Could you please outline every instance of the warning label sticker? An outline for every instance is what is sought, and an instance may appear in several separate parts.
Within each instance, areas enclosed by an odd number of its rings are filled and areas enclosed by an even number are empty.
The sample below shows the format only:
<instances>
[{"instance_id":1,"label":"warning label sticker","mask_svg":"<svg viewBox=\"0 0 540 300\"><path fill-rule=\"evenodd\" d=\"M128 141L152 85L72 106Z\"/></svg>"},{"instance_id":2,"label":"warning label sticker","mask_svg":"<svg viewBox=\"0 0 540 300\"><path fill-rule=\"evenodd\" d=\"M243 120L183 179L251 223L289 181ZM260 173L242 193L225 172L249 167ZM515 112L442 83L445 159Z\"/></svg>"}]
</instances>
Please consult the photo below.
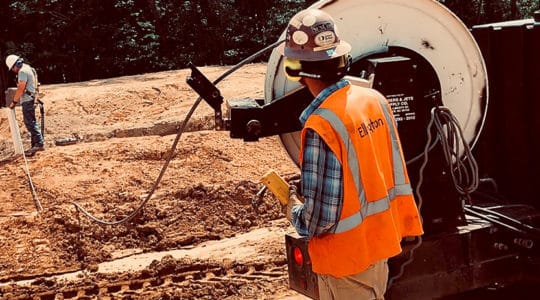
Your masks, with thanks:
<instances>
[{"instance_id":1,"label":"warning label sticker","mask_svg":"<svg viewBox=\"0 0 540 300\"><path fill-rule=\"evenodd\" d=\"M409 121L416 120L416 113L412 109L413 102L415 97L403 94L394 94L392 95L388 95L386 96L393 111L395 118L397 122L405 121Z\"/></svg>"}]
</instances>

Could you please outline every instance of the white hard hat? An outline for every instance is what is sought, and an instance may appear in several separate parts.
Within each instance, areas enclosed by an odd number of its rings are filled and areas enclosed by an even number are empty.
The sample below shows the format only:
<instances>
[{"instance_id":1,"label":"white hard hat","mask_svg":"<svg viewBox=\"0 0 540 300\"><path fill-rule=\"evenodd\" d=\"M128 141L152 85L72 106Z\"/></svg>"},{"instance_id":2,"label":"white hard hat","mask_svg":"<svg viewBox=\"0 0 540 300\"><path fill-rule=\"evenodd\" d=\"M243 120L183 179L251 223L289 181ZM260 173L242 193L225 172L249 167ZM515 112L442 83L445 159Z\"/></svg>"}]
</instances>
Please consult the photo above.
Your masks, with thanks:
<instances>
[{"instance_id":1,"label":"white hard hat","mask_svg":"<svg viewBox=\"0 0 540 300\"><path fill-rule=\"evenodd\" d=\"M340 39L338 35L338 31L332 17L327 13L321 10L311 8L299 12L290 20L286 34L286 41L277 47L278 52L287 58L305 61L317 61L328 60L342 56L348 53L351 49L351 45Z\"/></svg>"},{"instance_id":2,"label":"white hard hat","mask_svg":"<svg viewBox=\"0 0 540 300\"><path fill-rule=\"evenodd\" d=\"M18 60L19 62L20 56L15 55L11 54L12 55L7 56L6 61L5 60L7 66L9 70L11 70L15 64L16 64Z\"/></svg>"}]
</instances>

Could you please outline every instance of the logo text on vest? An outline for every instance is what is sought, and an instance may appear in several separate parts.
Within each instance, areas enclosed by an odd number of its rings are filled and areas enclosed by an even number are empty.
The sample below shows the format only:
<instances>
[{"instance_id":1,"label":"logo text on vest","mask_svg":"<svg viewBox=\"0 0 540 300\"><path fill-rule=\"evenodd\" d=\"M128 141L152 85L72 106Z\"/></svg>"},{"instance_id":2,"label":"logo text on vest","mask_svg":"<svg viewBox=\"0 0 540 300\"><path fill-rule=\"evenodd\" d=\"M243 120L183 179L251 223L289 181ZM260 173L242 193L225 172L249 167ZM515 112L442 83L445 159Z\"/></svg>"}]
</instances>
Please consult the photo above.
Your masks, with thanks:
<instances>
[{"instance_id":1,"label":"logo text on vest","mask_svg":"<svg viewBox=\"0 0 540 300\"><path fill-rule=\"evenodd\" d=\"M362 138L367 136L367 135L371 134L378 128L384 125L384 121L380 118L374 121L370 119L369 118L369 123L365 122L364 122L357 128L358 132Z\"/></svg>"}]
</instances>

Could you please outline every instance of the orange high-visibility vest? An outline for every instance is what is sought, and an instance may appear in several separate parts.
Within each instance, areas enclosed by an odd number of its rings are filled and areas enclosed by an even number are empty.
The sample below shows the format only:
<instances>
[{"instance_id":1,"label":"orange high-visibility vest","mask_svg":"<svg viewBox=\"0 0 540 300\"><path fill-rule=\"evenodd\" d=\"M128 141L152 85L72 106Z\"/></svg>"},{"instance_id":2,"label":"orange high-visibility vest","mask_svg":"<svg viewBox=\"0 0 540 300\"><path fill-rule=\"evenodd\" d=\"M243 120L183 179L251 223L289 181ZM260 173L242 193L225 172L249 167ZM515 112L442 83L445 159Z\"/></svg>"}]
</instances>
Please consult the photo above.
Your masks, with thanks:
<instances>
[{"instance_id":1,"label":"orange high-visibility vest","mask_svg":"<svg viewBox=\"0 0 540 300\"><path fill-rule=\"evenodd\" d=\"M317 236L310 239L308 249L314 272L341 277L359 273L365 270L374 262L397 255L402 251L400 243L403 237L423 234L420 216L413 196L397 131L390 106L384 97L375 90L349 85L331 94L307 120L302 133L302 146L304 142L306 129L309 128L317 132L337 157L343 169L343 205L339 221L335 227L335 232ZM300 152L300 161L302 161L303 148Z\"/></svg>"}]
</instances>

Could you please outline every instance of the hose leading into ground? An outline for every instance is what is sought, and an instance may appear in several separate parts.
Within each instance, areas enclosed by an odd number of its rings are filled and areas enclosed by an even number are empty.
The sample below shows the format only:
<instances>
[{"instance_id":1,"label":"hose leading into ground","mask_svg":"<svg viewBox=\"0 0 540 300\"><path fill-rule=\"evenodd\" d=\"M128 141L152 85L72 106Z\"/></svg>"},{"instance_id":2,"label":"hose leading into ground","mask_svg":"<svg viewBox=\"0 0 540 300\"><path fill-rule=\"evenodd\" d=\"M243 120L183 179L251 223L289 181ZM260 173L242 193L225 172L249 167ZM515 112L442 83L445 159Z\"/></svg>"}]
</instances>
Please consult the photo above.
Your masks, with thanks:
<instances>
[{"instance_id":1,"label":"hose leading into ground","mask_svg":"<svg viewBox=\"0 0 540 300\"><path fill-rule=\"evenodd\" d=\"M26 174L28 182L32 195L33 200L37 210L39 212L43 210L42 206L38 197L31 177L25 152L23 144L20 138L20 132L19 127L17 122L14 122L14 129L18 138L18 139L15 144L19 149L21 151L24 163L24 170ZM9 112L7 113L11 113L13 112Z\"/></svg>"},{"instance_id":2,"label":"hose leading into ground","mask_svg":"<svg viewBox=\"0 0 540 300\"><path fill-rule=\"evenodd\" d=\"M188 113L179 129L168 156L162 167L160 172L151 189L144 200L141 201L141 202L135 210L123 219L116 221L109 221L97 218L84 209L81 205L75 202L72 202L78 212L80 212L94 222L105 225L118 225L129 221L137 215L151 198L162 179L168 167L170 162L174 155L174 151L177 146L181 136L185 130L187 124L195 110L202 100L202 97L198 97ZM279 45L284 40L280 40L262 49L241 61L218 77L213 83L215 85L246 64L251 62L256 58Z\"/></svg>"},{"instance_id":3,"label":"hose leading into ground","mask_svg":"<svg viewBox=\"0 0 540 300\"><path fill-rule=\"evenodd\" d=\"M28 164L24 151L22 153L24 161L25 171L26 174L28 179L28 184L29 184L36 209L40 212L43 210L42 206L38 197L29 171Z\"/></svg>"}]
</instances>

